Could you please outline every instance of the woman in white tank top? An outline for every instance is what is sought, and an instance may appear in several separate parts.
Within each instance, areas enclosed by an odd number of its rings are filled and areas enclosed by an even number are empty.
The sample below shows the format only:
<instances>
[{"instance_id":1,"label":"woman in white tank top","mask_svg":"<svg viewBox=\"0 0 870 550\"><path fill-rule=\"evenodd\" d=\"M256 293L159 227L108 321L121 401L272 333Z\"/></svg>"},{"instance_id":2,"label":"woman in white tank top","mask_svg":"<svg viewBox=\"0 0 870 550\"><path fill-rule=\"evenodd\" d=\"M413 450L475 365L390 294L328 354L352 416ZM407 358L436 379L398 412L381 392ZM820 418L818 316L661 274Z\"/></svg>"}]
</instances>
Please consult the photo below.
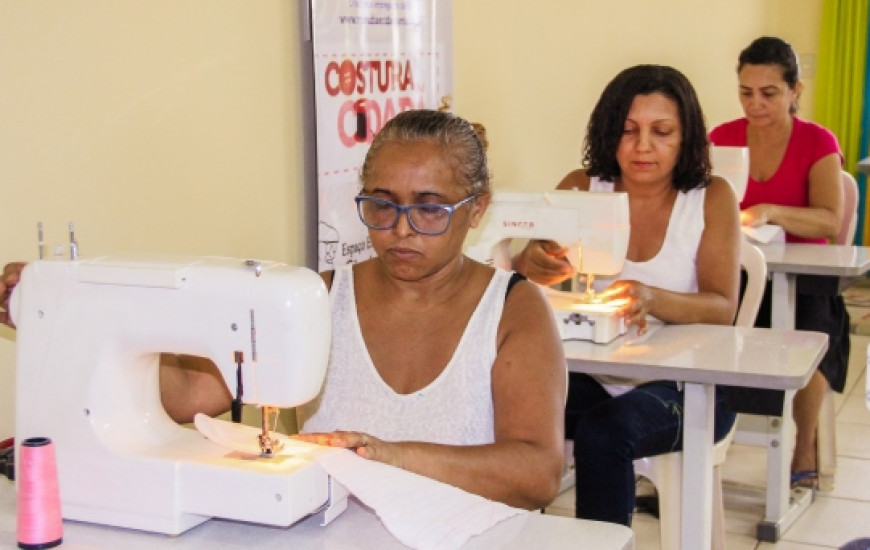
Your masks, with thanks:
<instances>
[{"instance_id":1,"label":"woman in white tank top","mask_svg":"<svg viewBox=\"0 0 870 550\"><path fill-rule=\"evenodd\" d=\"M462 255L462 246L468 230L478 224L489 202L489 183L484 146L470 123L447 113L422 110L403 112L387 123L374 140L361 171L362 189L356 199L361 220L366 224L377 257L323 275L331 290L333 333L331 355L326 380L318 398L299 409L304 439L354 449L361 456L391 464L514 506L534 509L548 505L558 491L564 455L563 411L565 395L566 366L555 322L539 288L523 280L510 287L514 273L488 267Z\"/></svg>"},{"instance_id":2,"label":"woman in white tank top","mask_svg":"<svg viewBox=\"0 0 870 550\"><path fill-rule=\"evenodd\" d=\"M489 203L491 193L484 140L472 124L450 113L416 109L398 114L380 130L368 151L361 172L362 189L356 200L360 218L369 228L369 237L378 257L322 275L332 290L332 348L326 379L318 399L301 408L302 439L352 449L362 457L396 466L516 507L536 509L549 505L558 492L564 457L563 409L566 397L566 364L553 315L540 289L517 274L483 265L461 254L467 232L478 225ZM215 365L207 358L163 353L160 376L161 399L167 413L178 423L191 422L196 413L215 415L229 411L233 400ZM5 306L25 264L11 263L0 273L0 306ZM0 310L0 323L12 326L11 319Z\"/></svg>"},{"instance_id":3,"label":"woman in white tank top","mask_svg":"<svg viewBox=\"0 0 870 550\"><path fill-rule=\"evenodd\" d=\"M625 266L617 278L598 281L602 296L629 300L622 313L631 330L645 331L648 315L666 323L700 323L731 324L737 308L739 275L738 256L740 235L736 199L727 181L711 176L703 116L691 83L675 69L659 66L637 66L623 71L604 89L588 125L582 169L569 173L557 188L604 192L626 192L629 198L631 231ZM681 448L683 393L676 383L571 374L565 427L569 436L573 435L576 472L576 517L630 524L635 498L633 460ZM532 242L514 261L516 269L541 284L555 284L573 274L564 257L566 251L553 242ZM722 398L717 401L716 434L719 439L730 429L735 415L721 409Z\"/></svg>"}]
</instances>

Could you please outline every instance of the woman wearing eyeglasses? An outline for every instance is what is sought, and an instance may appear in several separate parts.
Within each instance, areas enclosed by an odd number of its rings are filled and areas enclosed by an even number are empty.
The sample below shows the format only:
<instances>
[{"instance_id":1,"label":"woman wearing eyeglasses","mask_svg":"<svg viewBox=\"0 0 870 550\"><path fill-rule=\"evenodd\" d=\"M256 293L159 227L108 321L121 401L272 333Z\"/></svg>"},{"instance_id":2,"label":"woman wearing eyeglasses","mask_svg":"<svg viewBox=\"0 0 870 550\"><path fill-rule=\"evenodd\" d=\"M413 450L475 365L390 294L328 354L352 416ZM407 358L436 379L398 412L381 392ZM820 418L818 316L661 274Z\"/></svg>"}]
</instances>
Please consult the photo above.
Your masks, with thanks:
<instances>
[{"instance_id":1,"label":"woman wearing eyeglasses","mask_svg":"<svg viewBox=\"0 0 870 550\"><path fill-rule=\"evenodd\" d=\"M377 253L375 258L323 274L331 295L333 323L330 363L320 397L298 410L304 440L354 449L360 456L396 466L514 506L533 509L548 505L557 493L562 470L564 437L562 416L566 389L566 365L554 320L539 289L515 274L485 266L462 255L462 246L468 230L478 224L490 200L489 173L483 144L470 123L449 113L421 110L401 113L387 123L372 143L361 172L362 189L357 199L358 211ZM165 409L176 422L189 422L197 412L215 415L229 410L232 398L211 361L189 356L164 356L161 361L161 395ZM0 306L5 306L24 264L8 264L0 281Z\"/></svg>"},{"instance_id":2,"label":"woman wearing eyeglasses","mask_svg":"<svg viewBox=\"0 0 870 550\"><path fill-rule=\"evenodd\" d=\"M359 455L403 468L515 506L532 509L547 505L557 494L563 458L562 410L564 405L566 368L558 333L545 300L535 285L469 259L461 253L468 230L478 224L491 198L485 150L471 123L448 113L421 110L401 113L389 122L374 139L361 171L362 188L356 200L361 221L368 227L376 258L324 274L333 304L333 344L328 374L320 398L300 408L301 431L312 441L356 449Z\"/></svg>"}]
</instances>

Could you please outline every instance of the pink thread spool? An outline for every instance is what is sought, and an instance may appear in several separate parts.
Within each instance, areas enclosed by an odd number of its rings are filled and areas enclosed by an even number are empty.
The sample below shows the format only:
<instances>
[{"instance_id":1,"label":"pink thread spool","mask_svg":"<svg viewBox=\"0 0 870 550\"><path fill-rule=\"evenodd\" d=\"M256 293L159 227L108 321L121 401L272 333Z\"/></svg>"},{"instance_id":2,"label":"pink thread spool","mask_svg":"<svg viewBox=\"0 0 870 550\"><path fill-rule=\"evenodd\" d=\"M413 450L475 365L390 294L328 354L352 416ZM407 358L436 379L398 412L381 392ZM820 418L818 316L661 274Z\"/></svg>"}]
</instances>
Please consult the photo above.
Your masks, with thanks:
<instances>
[{"instance_id":1,"label":"pink thread spool","mask_svg":"<svg viewBox=\"0 0 870 550\"><path fill-rule=\"evenodd\" d=\"M38 550L52 548L61 544L63 532L57 471L53 444L49 438L36 437L27 439L21 443L19 451L18 486L18 516L17 520L18 547L27 550Z\"/></svg>"}]
</instances>

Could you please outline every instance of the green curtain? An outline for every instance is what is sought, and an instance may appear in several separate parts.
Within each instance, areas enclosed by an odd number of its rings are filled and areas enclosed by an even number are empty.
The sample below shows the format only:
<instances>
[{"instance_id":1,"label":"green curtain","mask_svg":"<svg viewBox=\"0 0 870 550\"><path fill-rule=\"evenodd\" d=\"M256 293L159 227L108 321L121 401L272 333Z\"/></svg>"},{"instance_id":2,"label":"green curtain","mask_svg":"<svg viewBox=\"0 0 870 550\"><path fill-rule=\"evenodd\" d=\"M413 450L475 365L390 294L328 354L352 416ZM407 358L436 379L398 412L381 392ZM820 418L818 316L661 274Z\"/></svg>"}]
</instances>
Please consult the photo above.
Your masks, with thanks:
<instances>
[{"instance_id":1,"label":"green curtain","mask_svg":"<svg viewBox=\"0 0 870 550\"><path fill-rule=\"evenodd\" d=\"M817 85L815 99L815 121L831 130L837 137L844 154L844 169L855 174L857 162L868 153L860 150L862 130L862 114L865 104L868 28L870 24L870 13L867 0L824 0L817 67ZM868 242L868 228L864 222L866 218L866 192L860 196L858 233L860 242Z\"/></svg>"}]
</instances>

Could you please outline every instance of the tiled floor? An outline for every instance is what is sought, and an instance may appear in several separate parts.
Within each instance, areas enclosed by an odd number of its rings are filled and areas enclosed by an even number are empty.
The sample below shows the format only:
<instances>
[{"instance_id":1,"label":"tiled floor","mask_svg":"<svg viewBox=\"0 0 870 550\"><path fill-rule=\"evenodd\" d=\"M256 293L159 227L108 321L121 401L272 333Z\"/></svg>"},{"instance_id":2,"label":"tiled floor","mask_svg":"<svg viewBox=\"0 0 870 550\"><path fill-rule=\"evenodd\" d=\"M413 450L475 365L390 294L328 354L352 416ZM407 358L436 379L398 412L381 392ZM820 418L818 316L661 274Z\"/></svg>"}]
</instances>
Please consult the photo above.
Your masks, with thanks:
<instances>
[{"instance_id":1,"label":"tiled floor","mask_svg":"<svg viewBox=\"0 0 870 550\"><path fill-rule=\"evenodd\" d=\"M813 503L777 543L758 542L754 536L756 524L763 518L763 498L766 460L764 448L733 444L723 468L723 477L725 486L726 548L730 550L816 550L838 548L850 540L870 536L870 413L865 402L867 351L870 340L870 284L865 283L844 293L853 323L852 348L847 385L844 394L836 396L838 465L834 491L818 492ZM636 550L660 550L659 521L646 514L636 514L633 526ZM556 515L573 516L573 488L559 496L546 512ZM641 493L652 491L644 479L637 490Z\"/></svg>"}]
</instances>

